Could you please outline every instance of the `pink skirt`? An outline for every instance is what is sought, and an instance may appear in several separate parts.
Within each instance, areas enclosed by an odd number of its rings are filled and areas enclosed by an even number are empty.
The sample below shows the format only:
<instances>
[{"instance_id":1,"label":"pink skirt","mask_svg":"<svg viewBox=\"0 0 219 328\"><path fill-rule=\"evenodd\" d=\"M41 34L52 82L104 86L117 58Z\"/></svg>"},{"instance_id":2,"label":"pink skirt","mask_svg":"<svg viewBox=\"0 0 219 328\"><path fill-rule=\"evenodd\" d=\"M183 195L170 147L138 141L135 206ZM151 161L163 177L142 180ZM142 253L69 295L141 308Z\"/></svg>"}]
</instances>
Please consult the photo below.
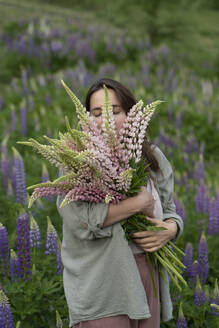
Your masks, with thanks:
<instances>
[{"instance_id":1,"label":"pink skirt","mask_svg":"<svg viewBox=\"0 0 219 328\"><path fill-rule=\"evenodd\" d=\"M119 315L92 320L87 321L83 321L71 327L74 328L160 328L160 308L159 285L159 278L157 269L153 268L154 278L156 283L157 289L157 295L155 298L155 294L150 272L149 266L147 262L146 256L143 252L142 254L136 254L134 255L146 293L151 316L150 318L144 319L139 320L131 319L126 315Z\"/></svg>"}]
</instances>

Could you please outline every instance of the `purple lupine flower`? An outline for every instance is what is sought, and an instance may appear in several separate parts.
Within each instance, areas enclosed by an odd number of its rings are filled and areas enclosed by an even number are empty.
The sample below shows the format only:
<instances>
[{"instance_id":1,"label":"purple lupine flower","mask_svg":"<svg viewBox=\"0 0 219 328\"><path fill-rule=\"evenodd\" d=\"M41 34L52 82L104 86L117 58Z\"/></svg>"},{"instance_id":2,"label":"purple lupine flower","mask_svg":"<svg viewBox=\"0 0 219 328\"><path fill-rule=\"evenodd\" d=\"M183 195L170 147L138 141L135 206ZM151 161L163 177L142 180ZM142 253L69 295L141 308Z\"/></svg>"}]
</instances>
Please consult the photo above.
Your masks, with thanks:
<instances>
[{"instance_id":1,"label":"purple lupine flower","mask_svg":"<svg viewBox=\"0 0 219 328\"><path fill-rule=\"evenodd\" d=\"M11 280L13 283L16 279L20 280L22 277L21 267L20 262L18 257L12 248L10 251L10 270Z\"/></svg>"},{"instance_id":2,"label":"purple lupine flower","mask_svg":"<svg viewBox=\"0 0 219 328\"><path fill-rule=\"evenodd\" d=\"M62 52L63 48L63 43L59 40L55 40L51 41L51 42L50 46L53 53L58 54L61 52Z\"/></svg>"},{"instance_id":3,"label":"purple lupine flower","mask_svg":"<svg viewBox=\"0 0 219 328\"><path fill-rule=\"evenodd\" d=\"M22 105L20 109L20 116L21 128L20 132L21 136L26 136L27 132L27 109L26 105L22 104Z\"/></svg>"},{"instance_id":4,"label":"purple lupine flower","mask_svg":"<svg viewBox=\"0 0 219 328\"><path fill-rule=\"evenodd\" d=\"M207 192L206 187L203 183L200 183L198 187L198 190L196 196L196 208L197 212L201 213L205 212L208 206L207 204L208 200Z\"/></svg>"},{"instance_id":5,"label":"purple lupine flower","mask_svg":"<svg viewBox=\"0 0 219 328\"><path fill-rule=\"evenodd\" d=\"M7 189L8 182L9 176L9 161L6 157L4 153L2 153L1 158L1 169L2 185L3 189L6 193Z\"/></svg>"},{"instance_id":6,"label":"purple lupine flower","mask_svg":"<svg viewBox=\"0 0 219 328\"><path fill-rule=\"evenodd\" d=\"M24 94L27 96L29 92L28 91L28 82L27 71L24 69L22 69L21 76L21 78L23 86Z\"/></svg>"},{"instance_id":7,"label":"purple lupine flower","mask_svg":"<svg viewBox=\"0 0 219 328\"><path fill-rule=\"evenodd\" d=\"M58 244L56 256L57 268L57 273L58 275L62 274L63 270L63 264L61 258L61 242L58 236L57 237L57 244Z\"/></svg>"},{"instance_id":8,"label":"purple lupine flower","mask_svg":"<svg viewBox=\"0 0 219 328\"><path fill-rule=\"evenodd\" d=\"M219 292L218 285L218 281L216 278L215 283L215 284L213 296L211 303L215 304L219 306ZM212 308L211 314L214 315L219 316L219 312L214 308Z\"/></svg>"},{"instance_id":9,"label":"purple lupine flower","mask_svg":"<svg viewBox=\"0 0 219 328\"><path fill-rule=\"evenodd\" d=\"M196 169L194 173L194 175L196 179L199 184L202 182L205 182L206 176L205 169L205 165L203 159L201 159L198 164Z\"/></svg>"},{"instance_id":10,"label":"purple lupine flower","mask_svg":"<svg viewBox=\"0 0 219 328\"><path fill-rule=\"evenodd\" d=\"M184 316L184 314L182 308L182 303L180 303L179 307L179 311L177 321L177 328L188 328L187 322Z\"/></svg>"},{"instance_id":11,"label":"purple lupine flower","mask_svg":"<svg viewBox=\"0 0 219 328\"><path fill-rule=\"evenodd\" d=\"M58 247L57 234L56 230L52 224L50 219L47 215L47 232L46 249L45 254L48 255L48 254L52 254L56 255L57 253Z\"/></svg>"},{"instance_id":12,"label":"purple lupine flower","mask_svg":"<svg viewBox=\"0 0 219 328\"><path fill-rule=\"evenodd\" d=\"M90 44L89 40L85 40L79 39L75 47L75 51L78 56L83 58L87 58L86 57L92 62L94 62L96 55L95 51L91 45Z\"/></svg>"},{"instance_id":13,"label":"purple lupine flower","mask_svg":"<svg viewBox=\"0 0 219 328\"><path fill-rule=\"evenodd\" d=\"M10 163L9 159L8 150L7 146L8 136L6 136L1 143L1 167L2 185L3 189L6 193L7 190L8 180L9 179Z\"/></svg>"},{"instance_id":14,"label":"purple lupine flower","mask_svg":"<svg viewBox=\"0 0 219 328\"><path fill-rule=\"evenodd\" d=\"M194 284L196 282L196 278L197 276L200 277L200 265L198 261L196 260L195 260L192 265L191 268L189 279L190 283Z\"/></svg>"},{"instance_id":15,"label":"purple lupine flower","mask_svg":"<svg viewBox=\"0 0 219 328\"><path fill-rule=\"evenodd\" d=\"M214 315L219 316L219 305L215 304L216 303L211 303L210 305L212 309L212 310L211 314Z\"/></svg>"},{"instance_id":16,"label":"purple lupine flower","mask_svg":"<svg viewBox=\"0 0 219 328\"><path fill-rule=\"evenodd\" d=\"M216 222L217 230L219 229L219 192L218 192L215 202L215 218Z\"/></svg>"},{"instance_id":17,"label":"purple lupine flower","mask_svg":"<svg viewBox=\"0 0 219 328\"><path fill-rule=\"evenodd\" d=\"M18 217L17 224L17 252L21 267L22 278L26 279L30 279L31 271L31 262L30 241L30 236L29 219L29 215L26 213L21 212Z\"/></svg>"},{"instance_id":18,"label":"purple lupine flower","mask_svg":"<svg viewBox=\"0 0 219 328\"><path fill-rule=\"evenodd\" d=\"M6 227L4 227L0 222L0 265L1 271L5 274L3 275L7 275L9 271L9 259L10 255L9 246L8 233Z\"/></svg>"},{"instance_id":19,"label":"purple lupine flower","mask_svg":"<svg viewBox=\"0 0 219 328\"><path fill-rule=\"evenodd\" d=\"M25 204L27 203L26 186L26 178L25 173L24 162L22 157L17 150L13 147L12 147L14 154L14 160L16 176L16 200L18 203Z\"/></svg>"},{"instance_id":20,"label":"purple lupine flower","mask_svg":"<svg viewBox=\"0 0 219 328\"><path fill-rule=\"evenodd\" d=\"M31 248L35 247L40 248L41 246L41 235L39 227L37 223L32 215L30 215L30 246Z\"/></svg>"},{"instance_id":21,"label":"purple lupine flower","mask_svg":"<svg viewBox=\"0 0 219 328\"><path fill-rule=\"evenodd\" d=\"M216 201L215 201L211 199L210 202L209 208L209 212L208 229L208 233L209 235L213 235L217 234L218 230L218 223L216 215Z\"/></svg>"},{"instance_id":22,"label":"purple lupine flower","mask_svg":"<svg viewBox=\"0 0 219 328\"><path fill-rule=\"evenodd\" d=\"M192 243L188 242L185 247L185 257L184 255L183 263L186 267L185 271L183 272L187 275L186 276L190 277L191 275L192 266L193 262L193 247Z\"/></svg>"},{"instance_id":23,"label":"purple lupine flower","mask_svg":"<svg viewBox=\"0 0 219 328\"><path fill-rule=\"evenodd\" d=\"M198 261L200 265L200 278L201 282L205 283L208 277L209 270L208 257L208 245L204 232L203 232L201 236L200 241L198 247Z\"/></svg>"},{"instance_id":24,"label":"purple lupine flower","mask_svg":"<svg viewBox=\"0 0 219 328\"><path fill-rule=\"evenodd\" d=\"M210 203L211 201L210 196L207 192L203 200L203 211L204 213L208 213L210 209Z\"/></svg>"},{"instance_id":25,"label":"purple lupine flower","mask_svg":"<svg viewBox=\"0 0 219 328\"><path fill-rule=\"evenodd\" d=\"M11 122L10 123L10 131L12 132L16 130L17 128L17 118L14 106L11 106L10 113Z\"/></svg>"},{"instance_id":26,"label":"purple lupine flower","mask_svg":"<svg viewBox=\"0 0 219 328\"><path fill-rule=\"evenodd\" d=\"M194 304L197 306L201 306L204 302L205 304L205 294L200 283L199 277L197 276L196 286L195 291L194 300Z\"/></svg>"},{"instance_id":27,"label":"purple lupine flower","mask_svg":"<svg viewBox=\"0 0 219 328\"><path fill-rule=\"evenodd\" d=\"M0 328L14 328L14 323L12 314L11 309L8 298L7 297L5 293L0 289Z\"/></svg>"},{"instance_id":28,"label":"purple lupine flower","mask_svg":"<svg viewBox=\"0 0 219 328\"><path fill-rule=\"evenodd\" d=\"M196 153L200 153L200 150L199 145L195 137L196 136L189 136L187 139L184 149L185 152L189 155L190 155L195 152Z\"/></svg>"},{"instance_id":29,"label":"purple lupine flower","mask_svg":"<svg viewBox=\"0 0 219 328\"><path fill-rule=\"evenodd\" d=\"M185 226L186 222L186 210L184 204L183 204L177 199L174 200L176 207L176 213L180 215L182 218Z\"/></svg>"},{"instance_id":30,"label":"purple lupine flower","mask_svg":"<svg viewBox=\"0 0 219 328\"><path fill-rule=\"evenodd\" d=\"M183 112L179 112L176 117L175 125L178 131L179 130L180 130L182 126L183 117L184 113Z\"/></svg>"}]
</instances>

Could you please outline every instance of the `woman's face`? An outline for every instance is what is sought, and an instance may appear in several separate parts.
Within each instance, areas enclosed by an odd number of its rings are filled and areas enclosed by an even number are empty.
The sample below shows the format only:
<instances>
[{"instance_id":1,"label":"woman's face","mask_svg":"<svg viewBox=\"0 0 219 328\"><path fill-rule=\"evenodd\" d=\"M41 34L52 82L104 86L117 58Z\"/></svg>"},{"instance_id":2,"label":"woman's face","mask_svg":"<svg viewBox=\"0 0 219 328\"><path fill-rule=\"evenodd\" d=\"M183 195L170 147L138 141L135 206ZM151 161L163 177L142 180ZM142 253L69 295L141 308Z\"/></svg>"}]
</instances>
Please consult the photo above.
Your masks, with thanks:
<instances>
[{"instance_id":1,"label":"woman's face","mask_svg":"<svg viewBox=\"0 0 219 328\"><path fill-rule=\"evenodd\" d=\"M97 124L98 128L102 129L101 128L102 124L102 110L104 102L104 89L100 89L92 94L90 98L90 112L91 114L94 118ZM126 113L124 109L122 108L117 96L114 90L108 88L108 92L109 96L113 109L115 124L117 135L119 135L119 132L123 125L126 119Z\"/></svg>"}]
</instances>

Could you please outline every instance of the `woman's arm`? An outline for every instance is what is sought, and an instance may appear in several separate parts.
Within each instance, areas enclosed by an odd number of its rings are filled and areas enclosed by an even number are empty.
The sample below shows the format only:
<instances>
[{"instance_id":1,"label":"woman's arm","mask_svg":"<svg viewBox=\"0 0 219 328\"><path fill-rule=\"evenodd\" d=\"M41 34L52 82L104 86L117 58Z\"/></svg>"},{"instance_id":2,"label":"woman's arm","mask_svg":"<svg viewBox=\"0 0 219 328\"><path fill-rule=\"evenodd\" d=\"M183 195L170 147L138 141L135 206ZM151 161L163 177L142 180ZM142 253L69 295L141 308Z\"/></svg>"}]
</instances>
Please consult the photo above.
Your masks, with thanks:
<instances>
[{"instance_id":1,"label":"woman's arm","mask_svg":"<svg viewBox=\"0 0 219 328\"><path fill-rule=\"evenodd\" d=\"M128 198L122 201L117 204L110 204L106 218L104 222L103 227L105 227L116 223L131 216L136 213L141 212L142 212L149 216L153 216L154 204L154 199L152 195L147 191L146 187L142 187L141 192L139 192L136 196Z\"/></svg>"},{"instance_id":2,"label":"woman's arm","mask_svg":"<svg viewBox=\"0 0 219 328\"><path fill-rule=\"evenodd\" d=\"M151 194L147 192L146 188L142 186L142 190L134 197L129 198L115 205L113 204L98 203L96 204L91 202L79 201L75 201L68 204L61 208L60 205L63 200L64 196L58 196L56 202L58 211L62 218L65 229L70 233L74 234L77 238L85 240L92 240L100 238L108 238L112 236L112 225L138 212L144 212L148 215L153 212L154 200Z\"/></svg>"}]
</instances>

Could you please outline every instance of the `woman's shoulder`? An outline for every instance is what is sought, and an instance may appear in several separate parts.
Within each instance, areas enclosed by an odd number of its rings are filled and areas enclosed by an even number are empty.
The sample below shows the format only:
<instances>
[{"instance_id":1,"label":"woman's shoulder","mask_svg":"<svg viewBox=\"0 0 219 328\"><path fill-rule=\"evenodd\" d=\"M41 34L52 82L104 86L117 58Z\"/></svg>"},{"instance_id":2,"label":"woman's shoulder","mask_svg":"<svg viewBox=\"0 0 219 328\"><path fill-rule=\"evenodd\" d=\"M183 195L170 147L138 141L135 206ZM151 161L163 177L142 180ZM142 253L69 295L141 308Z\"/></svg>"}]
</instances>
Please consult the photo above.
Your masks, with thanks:
<instances>
[{"instance_id":1,"label":"woman's shoulder","mask_svg":"<svg viewBox=\"0 0 219 328\"><path fill-rule=\"evenodd\" d=\"M171 167L170 163L169 161L161 150L157 145L153 144L152 143L151 148L153 153L159 164L159 166L160 170L161 170L167 167L167 168Z\"/></svg>"}]
</instances>

